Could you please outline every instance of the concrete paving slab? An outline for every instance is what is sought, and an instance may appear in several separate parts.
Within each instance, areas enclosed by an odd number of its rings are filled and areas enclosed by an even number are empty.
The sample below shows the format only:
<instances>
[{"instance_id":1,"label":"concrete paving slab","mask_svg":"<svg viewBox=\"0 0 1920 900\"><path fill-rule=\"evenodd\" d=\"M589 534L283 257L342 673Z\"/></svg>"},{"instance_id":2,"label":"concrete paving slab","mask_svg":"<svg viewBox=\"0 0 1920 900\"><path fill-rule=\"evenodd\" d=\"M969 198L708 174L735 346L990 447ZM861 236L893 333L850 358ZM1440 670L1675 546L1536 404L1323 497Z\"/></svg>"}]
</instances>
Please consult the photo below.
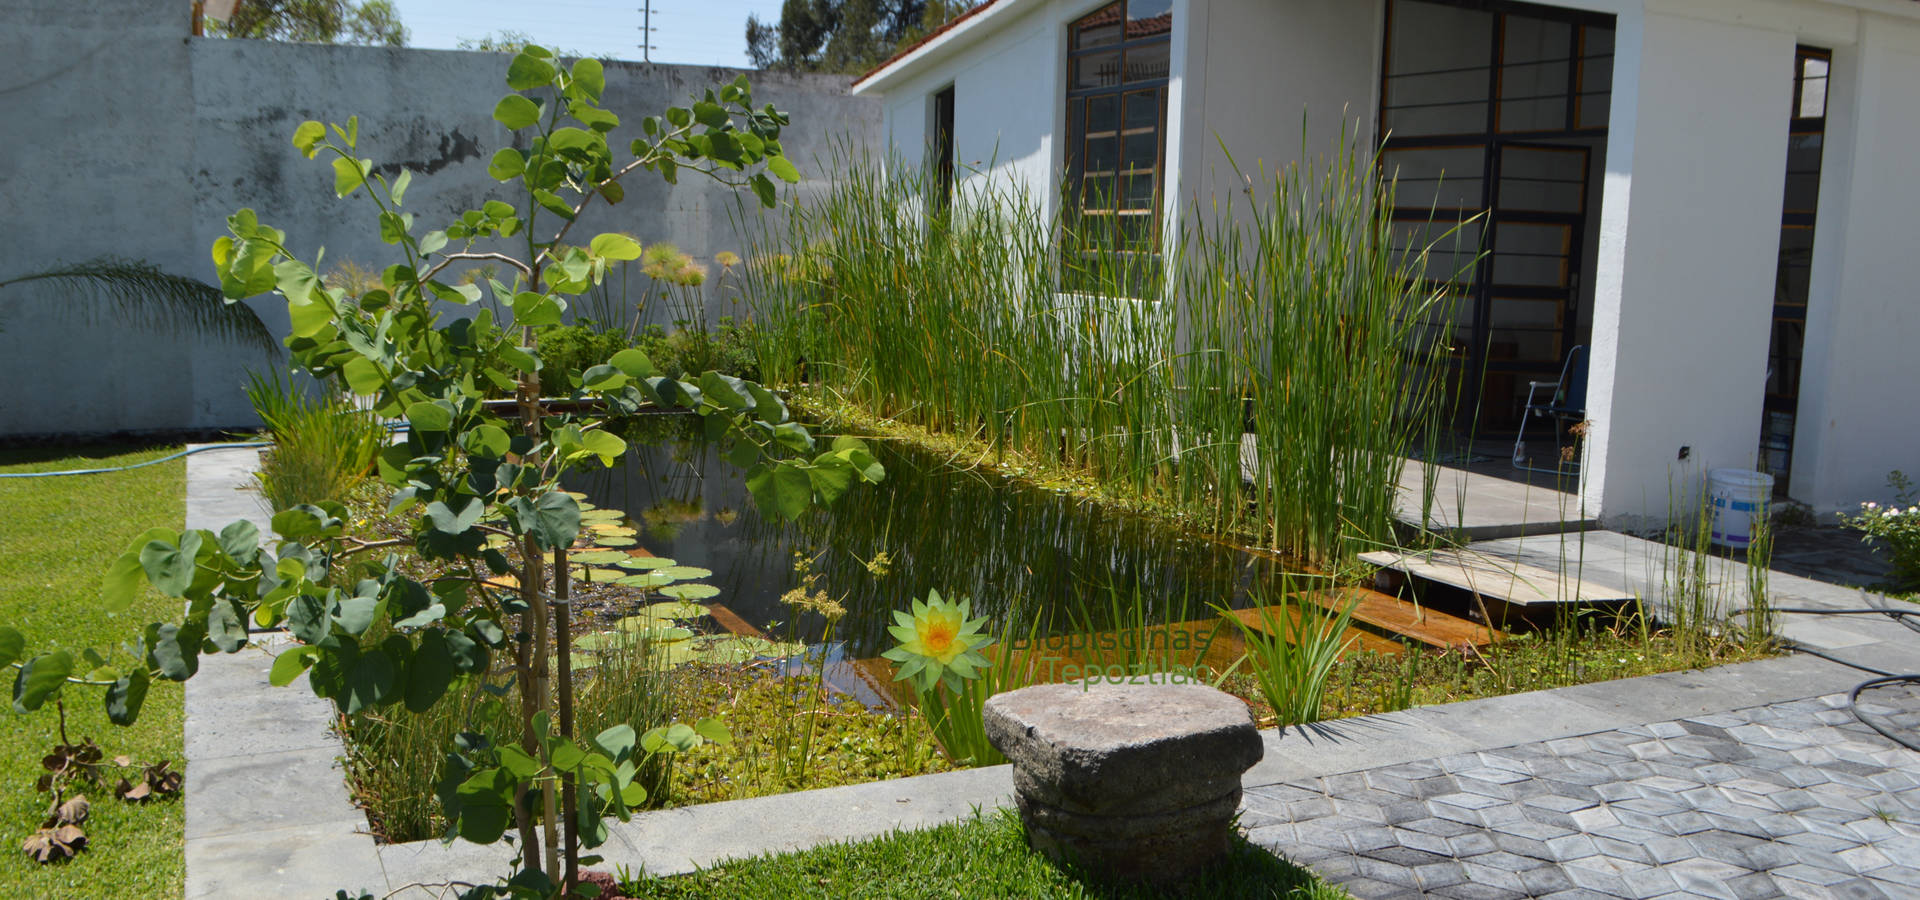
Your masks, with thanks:
<instances>
[{"instance_id":1,"label":"concrete paving slab","mask_svg":"<svg viewBox=\"0 0 1920 900\"><path fill-rule=\"evenodd\" d=\"M1578 577L1556 567L1546 567L1480 552L1473 545L1459 550L1445 548L1416 551L1377 551L1360 554L1360 560L1383 569L1397 570L1411 576L1468 591L1476 595L1523 607L1563 604L1601 604L1621 602L1632 598L1633 594L1604 583Z\"/></svg>"},{"instance_id":2,"label":"concrete paving slab","mask_svg":"<svg viewBox=\"0 0 1920 900\"><path fill-rule=\"evenodd\" d=\"M193 761L302 749L329 748L337 756L341 744L330 728L332 702L313 695L304 677L284 687L272 687L267 678L273 658L251 647L237 654L201 657L200 671L188 682L185 694L185 755Z\"/></svg>"},{"instance_id":3,"label":"concrete paving slab","mask_svg":"<svg viewBox=\"0 0 1920 900\"><path fill-rule=\"evenodd\" d=\"M371 837L338 828L333 822L251 831L187 841L186 900L205 898L315 898L332 896L335 890L345 889L352 895L363 889L381 894L387 882Z\"/></svg>"},{"instance_id":4,"label":"concrete paving slab","mask_svg":"<svg viewBox=\"0 0 1920 900\"><path fill-rule=\"evenodd\" d=\"M1814 657L1800 655L1711 668L1658 674L1623 680L1566 687L1552 692L1613 715L1634 716L1641 722L1655 722L1748 705L1786 701L1848 688L1864 677L1855 670Z\"/></svg>"},{"instance_id":5,"label":"concrete paving slab","mask_svg":"<svg viewBox=\"0 0 1920 900\"><path fill-rule=\"evenodd\" d=\"M1243 776L1243 789L1283 783L1303 778L1346 772L1372 765L1392 765L1476 749L1478 741L1430 725L1418 710L1357 717L1261 731L1265 757Z\"/></svg>"},{"instance_id":6,"label":"concrete paving slab","mask_svg":"<svg viewBox=\"0 0 1920 900\"><path fill-rule=\"evenodd\" d=\"M186 770L185 835L189 842L202 838L277 829L297 825L333 824L344 832L366 829L365 815L348 801L342 771L336 763L339 749L325 747L206 759L190 759Z\"/></svg>"},{"instance_id":7,"label":"concrete paving slab","mask_svg":"<svg viewBox=\"0 0 1920 900\"><path fill-rule=\"evenodd\" d=\"M504 841L484 846L459 839L447 845L436 839L398 844L378 844L377 853L389 891L399 891L411 885L443 884L454 878L472 883L511 875L517 847Z\"/></svg>"},{"instance_id":8,"label":"concrete paving slab","mask_svg":"<svg viewBox=\"0 0 1920 900\"><path fill-rule=\"evenodd\" d=\"M1647 721L1642 713L1626 708L1606 708L1583 703L1578 696L1559 691L1538 691L1468 702L1442 705L1414 710L1423 726L1445 730L1474 742L1478 749L1580 735Z\"/></svg>"},{"instance_id":9,"label":"concrete paving slab","mask_svg":"<svg viewBox=\"0 0 1920 900\"><path fill-rule=\"evenodd\" d=\"M247 518L265 531L271 516L269 509L253 488L260 452L258 448L230 448L195 453L187 457L187 477L189 486L185 511L185 527L189 529L208 529L217 532L233 521ZM188 444L187 450L206 445Z\"/></svg>"},{"instance_id":10,"label":"concrete paving slab","mask_svg":"<svg viewBox=\"0 0 1920 900\"><path fill-rule=\"evenodd\" d=\"M1403 462L1395 504L1395 518L1408 525L1462 536L1473 541L1521 535L1553 533L1595 527L1597 520L1584 514L1576 494L1492 477L1453 467L1435 466L1430 506L1424 463L1410 459Z\"/></svg>"}]
</instances>

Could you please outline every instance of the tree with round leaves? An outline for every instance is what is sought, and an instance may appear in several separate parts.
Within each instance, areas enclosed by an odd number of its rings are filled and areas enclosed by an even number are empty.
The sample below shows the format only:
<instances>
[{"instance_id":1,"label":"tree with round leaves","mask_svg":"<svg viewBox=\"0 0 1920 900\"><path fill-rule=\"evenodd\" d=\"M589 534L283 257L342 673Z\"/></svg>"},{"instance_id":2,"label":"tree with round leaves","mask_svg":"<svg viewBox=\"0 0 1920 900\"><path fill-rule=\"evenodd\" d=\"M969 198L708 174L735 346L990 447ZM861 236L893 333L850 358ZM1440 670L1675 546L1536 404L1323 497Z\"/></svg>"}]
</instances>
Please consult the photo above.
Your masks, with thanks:
<instances>
[{"instance_id":1,"label":"tree with round leaves","mask_svg":"<svg viewBox=\"0 0 1920 900\"><path fill-rule=\"evenodd\" d=\"M295 364L315 377L333 379L381 415L409 423L405 436L379 455L379 476L394 489L390 511L413 522L407 537L367 541L347 533L345 507L334 500L278 511L268 542L245 520L213 531L155 528L140 536L107 570L102 602L124 610L144 583L187 603L182 620L149 624L122 652L28 650L18 630L0 626L0 665L15 667L14 707L32 712L77 685L102 686L111 720L133 722L152 681L192 678L202 653L236 652L248 644L249 627L284 628L299 642L276 658L269 680L283 686L305 674L312 689L348 712L388 707L424 712L459 684L520 695L513 734L464 734L449 752L449 772L439 791L453 836L485 844L516 833L521 867L509 881L471 888L467 898L583 896L579 851L607 840L606 816L624 818L646 795L636 777L648 757L728 738L718 721L670 725L642 734L623 724L586 737L574 730L569 552L583 531L580 505L559 486L570 469L615 464L627 447L599 415L556 411L542 401L536 336L561 324L569 302L642 253L632 237L607 232L575 244L568 237L589 205L623 201L622 179L643 170L670 181L691 171L752 191L768 207L778 202L774 180L798 181L778 139L789 119L770 105L755 110L745 77L644 122L622 158L612 148L619 117L602 106L603 70L595 59L564 64L536 45L513 56L494 118L523 139L493 155L488 171L521 201L490 200L437 230L422 231L403 206L410 173L389 179L358 153L358 122L301 124L292 141L307 158L328 158L338 196L363 198L397 261L357 297L321 281L317 266L292 254L285 233L242 208L212 251L228 299L277 292L287 303L292 329L285 343ZM616 415L651 409L697 414L733 461L748 469L748 486L762 508L791 519L885 473L863 443L843 437L822 448L777 395L757 384L709 371L689 382L662 376L642 351L627 349L605 364L561 374L583 406ZM460 266L507 274L460 279ZM510 411L487 400L510 392ZM485 291L501 312L478 303Z\"/></svg>"}]
</instances>

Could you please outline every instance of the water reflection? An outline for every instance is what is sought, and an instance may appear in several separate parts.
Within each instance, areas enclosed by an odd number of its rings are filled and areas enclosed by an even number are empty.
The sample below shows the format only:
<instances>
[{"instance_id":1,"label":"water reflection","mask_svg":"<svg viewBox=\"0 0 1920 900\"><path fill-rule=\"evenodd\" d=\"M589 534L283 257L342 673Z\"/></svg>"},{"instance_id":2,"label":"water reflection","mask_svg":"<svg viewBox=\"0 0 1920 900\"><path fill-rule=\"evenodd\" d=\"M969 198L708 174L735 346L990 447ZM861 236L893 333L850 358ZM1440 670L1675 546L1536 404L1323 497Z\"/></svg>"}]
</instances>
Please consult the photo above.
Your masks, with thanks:
<instances>
[{"instance_id":1,"label":"water reflection","mask_svg":"<svg viewBox=\"0 0 1920 900\"><path fill-rule=\"evenodd\" d=\"M1214 542L1187 536L1136 516L1112 512L1069 497L955 465L910 446L875 440L872 448L888 472L877 486L857 486L828 510L812 512L796 524L763 519L744 486L744 472L726 461L687 424L654 419L637 425L654 433L633 436L634 451L617 468L570 477L569 485L603 507L625 510L638 524L640 545L652 553L713 571L720 602L754 625L783 638L793 626L799 640L818 641L824 622L804 619L797 623L779 598L798 584L794 554L804 554L821 577L819 585L848 608L836 633L850 658L872 657L892 645L886 633L892 614L933 588L950 597L971 597L976 615L1016 616L1021 631L1037 621L1043 635L1114 627L1112 609L1140 602L1148 623L1209 618L1208 604L1225 601L1243 607L1249 584L1270 576L1270 564ZM656 444L661 429L677 433L674 440Z\"/></svg>"}]
</instances>

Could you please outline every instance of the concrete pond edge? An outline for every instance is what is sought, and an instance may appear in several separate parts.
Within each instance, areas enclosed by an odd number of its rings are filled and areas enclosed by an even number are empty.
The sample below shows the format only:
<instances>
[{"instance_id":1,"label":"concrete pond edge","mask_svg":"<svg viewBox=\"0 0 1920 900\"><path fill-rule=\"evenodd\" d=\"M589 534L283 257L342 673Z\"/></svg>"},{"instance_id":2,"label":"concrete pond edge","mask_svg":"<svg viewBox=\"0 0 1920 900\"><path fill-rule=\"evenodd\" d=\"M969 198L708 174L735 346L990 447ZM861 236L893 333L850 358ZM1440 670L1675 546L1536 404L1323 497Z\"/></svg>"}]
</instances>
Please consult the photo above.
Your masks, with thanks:
<instances>
[{"instance_id":1,"label":"concrete pond edge","mask_svg":"<svg viewBox=\"0 0 1920 900\"><path fill-rule=\"evenodd\" d=\"M203 658L199 673L185 684L185 897L259 897L276 891L301 896L367 889L378 896L410 885L482 880L509 872L512 846L430 841L377 845L346 787L333 705L298 684L276 689L266 680L274 652L289 640L269 633L241 653ZM1806 654L1486 699L1260 732L1266 755L1242 779L1247 789L1389 765L1844 692L1864 677L1855 669ZM724 861L869 838L966 819L978 811L1013 806L1011 768L1005 765L642 813L613 827L602 866L663 875L686 873ZM249 518L266 531L268 514L251 488L259 451L233 448L188 456L185 527L218 529L234 519ZM1920 670L1920 648L1898 624L1877 619L1824 619L1816 626L1787 625L1786 635L1850 660L1899 671ZM1773 587L1797 605L1858 606L1854 591L1776 573Z\"/></svg>"}]
</instances>

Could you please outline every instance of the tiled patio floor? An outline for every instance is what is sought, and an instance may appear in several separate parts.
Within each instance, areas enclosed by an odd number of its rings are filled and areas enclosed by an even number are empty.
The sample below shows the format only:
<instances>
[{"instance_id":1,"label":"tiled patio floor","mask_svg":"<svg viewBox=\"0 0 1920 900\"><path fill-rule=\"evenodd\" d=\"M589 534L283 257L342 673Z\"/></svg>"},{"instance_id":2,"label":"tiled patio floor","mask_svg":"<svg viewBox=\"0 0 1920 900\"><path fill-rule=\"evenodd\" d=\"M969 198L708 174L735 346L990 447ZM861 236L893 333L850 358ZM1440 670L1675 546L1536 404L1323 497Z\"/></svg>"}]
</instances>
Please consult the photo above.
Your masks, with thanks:
<instances>
[{"instance_id":1,"label":"tiled patio floor","mask_svg":"<svg viewBox=\"0 0 1920 900\"><path fill-rule=\"evenodd\" d=\"M1242 820L1250 838L1318 871L1364 900L1423 896L1465 898L1920 897L1920 757L1861 724L1845 707L1846 695L1832 695L1490 750L1460 754L1248 790ZM1865 710L1898 733L1920 735L1920 694L1902 687L1874 691Z\"/></svg>"}]
</instances>

